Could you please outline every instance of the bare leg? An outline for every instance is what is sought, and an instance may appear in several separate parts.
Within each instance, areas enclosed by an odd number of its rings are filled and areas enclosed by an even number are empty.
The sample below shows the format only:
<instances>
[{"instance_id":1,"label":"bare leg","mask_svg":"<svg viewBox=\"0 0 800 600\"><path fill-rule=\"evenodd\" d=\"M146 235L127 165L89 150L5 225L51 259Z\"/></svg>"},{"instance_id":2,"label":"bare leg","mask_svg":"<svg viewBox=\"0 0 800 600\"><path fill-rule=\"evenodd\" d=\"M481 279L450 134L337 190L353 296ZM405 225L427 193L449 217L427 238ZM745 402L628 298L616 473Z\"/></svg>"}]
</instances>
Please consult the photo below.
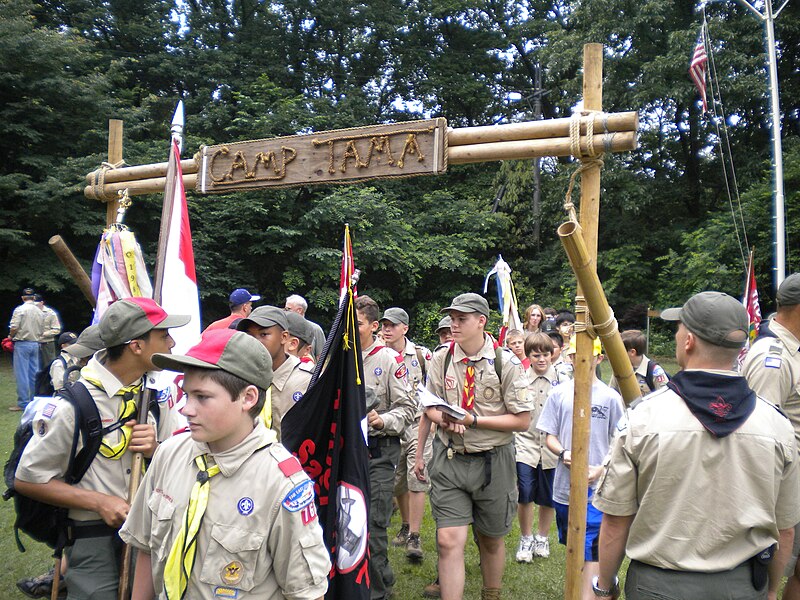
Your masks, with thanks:
<instances>
[{"instance_id":1,"label":"bare leg","mask_svg":"<svg viewBox=\"0 0 800 600\"><path fill-rule=\"evenodd\" d=\"M548 537L555 514L555 510L551 507L539 506L539 511L538 534L543 537Z\"/></svg>"},{"instance_id":2,"label":"bare leg","mask_svg":"<svg viewBox=\"0 0 800 600\"><path fill-rule=\"evenodd\" d=\"M582 578L583 585L582 586L582 596L583 600L595 600L596 598L592 589L592 580L595 575L599 575L599 562L586 561L584 564Z\"/></svg>"},{"instance_id":3,"label":"bare leg","mask_svg":"<svg viewBox=\"0 0 800 600\"><path fill-rule=\"evenodd\" d=\"M439 554L439 578L441 589L441 600L461 600L463 596L465 576L464 551L467 538L468 526L450 527L439 529L437 535Z\"/></svg>"},{"instance_id":4,"label":"bare leg","mask_svg":"<svg viewBox=\"0 0 800 600\"><path fill-rule=\"evenodd\" d=\"M403 521L409 523L409 527L410 533L419 533L424 514L426 493L424 492L409 492L403 495L407 498L408 521ZM401 512L402 515L402 507Z\"/></svg>"},{"instance_id":5,"label":"bare leg","mask_svg":"<svg viewBox=\"0 0 800 600\"><path fill-rule=\"evenodd\" d=\"M534 505L533 503L520 503L518 506L518 518L520 525L520 531L522 536L532 536Z\"/></svg>"},{"instance_id":6,"label":"bare leg","mask_svg":"<svg viewBox=\"0 0 800 600\"><path fill-rule=\"evenodd\" d=\"M480 564L482 575L484 588L501 588L505 562L505 548L504 537L490 537L479 533L477 534L480 553Z\"/></svg>"}]
</instances>

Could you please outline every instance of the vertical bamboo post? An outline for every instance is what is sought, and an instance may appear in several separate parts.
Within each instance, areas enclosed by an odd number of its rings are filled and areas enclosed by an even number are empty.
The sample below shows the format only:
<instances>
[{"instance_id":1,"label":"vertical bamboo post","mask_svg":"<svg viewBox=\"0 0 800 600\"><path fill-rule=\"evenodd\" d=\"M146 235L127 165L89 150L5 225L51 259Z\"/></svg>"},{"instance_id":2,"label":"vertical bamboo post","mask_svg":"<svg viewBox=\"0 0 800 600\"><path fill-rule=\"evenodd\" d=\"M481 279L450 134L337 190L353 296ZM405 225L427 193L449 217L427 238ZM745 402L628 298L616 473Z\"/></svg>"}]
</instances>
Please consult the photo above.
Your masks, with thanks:
<instances>
[{"instance_id":1,"label":"vertical bamboo post","mask_svg":"<svg viewBox=\"0 0 800 600\"><path fill-rule=\"evenodd\" d=\"M581 324L585 324L588 314L582 289L578 287L576 301L576 352L574 360L574 392L570 479L569 514L566 565L565 600L579 600L582 595L582 570L584 566L584 551L587 507L589 438L590 434L593 341ZM592 166L581 174L580 222L584 237L593 265L596 265L599 212L600 170L598 166ZM602 110L602 44L592 43L584 45L583 110Z\"/></svg>"},{"instance_id":2,"label":"vertical bamboo post","mask_svg":"<svg viewBox=\"0 0 800 600\"><path fill-rule=\"evenodd\" d=\"M123 160L123 121L118 119L109 119L109 126L108 149L108 163L115 164ZM109 226L116 221L119 204L119 199L114 199L107 202L106 206L107 210L106 215L106 226Z\"/></svg>"}]
</instances>

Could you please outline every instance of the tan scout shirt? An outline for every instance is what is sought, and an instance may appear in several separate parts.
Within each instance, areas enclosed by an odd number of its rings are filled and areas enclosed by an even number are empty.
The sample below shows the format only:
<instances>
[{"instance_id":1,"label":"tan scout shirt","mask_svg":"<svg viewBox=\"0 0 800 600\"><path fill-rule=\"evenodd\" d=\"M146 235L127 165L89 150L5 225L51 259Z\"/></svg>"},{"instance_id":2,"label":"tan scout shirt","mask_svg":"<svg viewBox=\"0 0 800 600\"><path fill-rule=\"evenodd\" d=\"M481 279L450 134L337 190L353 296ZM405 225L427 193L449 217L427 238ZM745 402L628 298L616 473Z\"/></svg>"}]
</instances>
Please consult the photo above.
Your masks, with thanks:
<instances>
[{"instance_id":1,"label":"tan scout shirt","mask_svg":"<svg viewBox=\"0 0 800 600\"><path fill-rule=\"evenodd\" d=\"M445 374L445 359L451 348L450 344L435 352L431 363L427 386L430 391L451 405L461 406L466 367L462 360L470 358L475 361L475 400L473 411L478 417L529 412L533 407L527 396L527 379L519 359L506 349L502 351L502 383L498 378L494 363L496 356L493 339L486 335L484 345L476 356L467 357L459 345L453 343L451 359ZM455 451L478 452L484 451L513 442L513 432L503 432L484 429L467 429L463 436L439 430L438 435L446 446L452 441Z\"/></svg>"},{"instance_id":2,"label":"tan scout shirt","mask_svg":"<svg viewBox=\"0 0 800 600\"><path fill-rule=\"evenodd\" d=\"M786 328L774 320L769 320L769 328L777 337L764 337L757 340L748 351L742 369L742 374L747 380L749 386L760 396L784 410L793 425L798 446L800 446L800 341Z\"/></svg>"},{"instance_id":3,"label":"tan scout shirt","mask_svg":"<svg viewBox=\"0 0 800 600\"><path fill-rule=\"evenodd\" d=\"M634 371L634 375L640 388L642 397L665 386L669 380L664 370L660 365L655 364L652 376L654 388L651 390L647 382L647 372L648 366L651 361L647 356L643 356L639 365ZM621 392L616 378L613 373L608 385L617 392Z\"/></svg>"},{"instance_id":4,"label":"tan scout shirt","mask_svg":"<svg viewBox=\"0 0 800 600\"><path fill-rule=\"evenodd\" d=\"M54 390L58 390L65 386L64 376L67 369L78 366L80 359L77 358L66 352L62 351L59 356L51 363L49 371L52 386ZM80 375L77 369L70 372L68 382L72 382L77 381Z\"/></svg>"},{"instance_id":5,"label":"tan scout shirt","mask_svg":"<svg viewBox=\"0 0 800 600\"><path fill-rule=\"evenodd\" d=\"M374 341L372 345L362 351L365 389L372 391L378 398L378 405L376 409L383 419L384 427L380 431L370 428L369 436L401 436L406 428L414 421L417 410L417 402L412 393L407 376L407 369L401 356L393 350Z\"/></svg>"},{"instance_id":6,"label":"tan scout shirt","mask_svg":"<svg viewBox=\"0 0 800 600\"><path fill-rule=\"evenodd\" d=\"M206 444L193 441L188 434L175 435L158 449L138 491L120 535L124 541L151 554L153 582L159 598L163 598L163 577L166 560L181 526L198 470L193 460L206 453L220 468L220 473L211 478L208 504L198 536L196 559L185 596L194 600L216 600L224 598L271 600L319 598L325 594L330 563L314 503L313 485L294 457L280 443L269 444L268 430L259 421L252 433L233 449L213 455Z\"/></svg>"},{"instance_id":7,"label":"tan scout shirt","mask_svg":"<svg viewBox=\"0 0 800 600\"><path fill-rule=\"evenodd\" d=\"M432 357L430 350L411 341L406 338L405 348L402 354L403 359L408 371L408 379L413 388L416 385L424 385L426 376L430 369L430 364ZM419 361L421 356L422 362Z\"/></svg>"},{"instance_id":8,"label":"tan scout shirt","mask_svg":"<svg viewBox=\"0 0 800 600\"><path fill-rule=\"evenodd\" d=\"M44 403L34 416L33 425L34 434L28 443L18 465L16 477L26 482L44 484L53 479L63 480L67 468L75 427L75 412L71 403L57 396L52 402ZM98 453L84 476L75 486L126 499L128 492L132 453L127 451L117 460L111 460ZM98 408L103 427L113 424L119 419L122 396L114 396L124 385L100 363L105 352L99 352L83 370L89 369L102 384L106 392L89 383L82 377L80 381L85 384ZM101 518L98 513L82 509L70 509L69 517L76 520L97 520ZM164 439L172 434L170 419L160 418L158 440ZM121 433L118 428L103 438L112 446L121 441ZM148 412L148 422L155 425L155 418ZM83 448L83 442L79 440L76 452Z\"/></svg>"},{"instance_id":9,"label":"tan scout shirt","mask_svg":"<svg viewBox=\"0 0 800 600\"><path fill-rule=\"evenodd\" d=\"M526 432L515 432L514 437L516 452L516 461L527 465L536 468L541 460L543 469L554 469L558 463L558 457L549 450L546 445L547 434L536 427L547 398L553 386L558 385L558 378L552 366L542 376L536 375L532 367L527 370L527 376L530 383L527 390L529 400L532 402L531 421L529 428Z\"/></svg>"},{"instance_id":10,"label":"tan scout shirt","mask_svg":"<svg viewBox=\"0 0 800 600\"><path fill-rule=\"evenodd\" d=\"M44 306L41 310L43 314L43 331L39 342L53 342L60 333L62 327L57 313L51 307Z\"/></svg>"},{"instance_id":11,"label":"tan scout shirt","mask_svg":"<svg viewBox=\"0 0 800 600\"><path fill-rule=\"evenodd\" d=\"M44 328L44 315L41 310L37 307L33 301L27 301L14 309L9 326L10 330L16 330L12 337L14 341L39 341L42 335Z\"/></svg>"},{"instance_id":12,"label":"tan scout shirt","mask_svg":"<svg viewBox=\"0 0 800 600\"><path fill-rule=\"evenodd\" d=\"M731 569L778 541L778 529L790 528L800 521L800 503L797 492L800 481L794 435L789 421L769 403L759 398L752 414L738 430L723 438L714 438L692 414L682 399L668 387L650 395L627 412L627 428L623 418L609 455L607 468L598 485L593 504L602 512L619 516L634 515L626 548L628 557L657 567L682 571L715 572Z\"/></svg>"},{"instance_id":13,"label":"tan scout shirt","mask_svg":"<svg viewBox=\"0 0 800 600\"><path fill-rule=\"evenodd\" d=\"M282 418L291 407L300 400L307 390L315 365L301 362L296 356L289 355L284 363L274 371L271 388L272 416L272 428L277 434L280 441Z\"/></svg>"}]
</instances>

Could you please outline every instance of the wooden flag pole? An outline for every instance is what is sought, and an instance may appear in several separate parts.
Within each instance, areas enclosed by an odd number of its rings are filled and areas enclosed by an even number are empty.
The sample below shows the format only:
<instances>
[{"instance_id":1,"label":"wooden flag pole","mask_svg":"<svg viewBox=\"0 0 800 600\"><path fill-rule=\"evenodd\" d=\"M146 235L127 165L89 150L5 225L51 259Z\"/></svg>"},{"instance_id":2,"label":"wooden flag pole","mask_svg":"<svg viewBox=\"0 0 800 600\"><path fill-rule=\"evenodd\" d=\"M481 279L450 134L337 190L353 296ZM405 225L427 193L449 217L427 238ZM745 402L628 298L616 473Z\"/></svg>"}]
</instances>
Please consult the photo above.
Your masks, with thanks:
<instances>
[{"instance_id":1,"label":"wooden flag pole","mask_svg":"<svg viewBox=\"0 0 800 600\"><path fill-rule=\"evenodd\" d=\"M109 119L109 126L108 151L108 163L115 165L121 164L123 160L123 121L118 119ZM108 227L116 221L119 208L119 199L115 194L114 198L106 203L106 226Z\"/></svg>"},{"instance_id":2,"label":"wooden flag pole","mask_svg":"<svg viewBox=\"0 0 800 600\"><path fill-rule=\"evenodd\" d=\"M569 511L566 564L565 600L579 600L582 595L587 506L588 476L589 464L588 460L591 416L591 393L593 374L593 340L585 329L588 313L582 289L579 285L576 300L576 352L574 360L574 394L572 436L570 479ZM584 239L591 260L592 268L596 267L600 185L600 166L592 163L581 175L580 221ZM602 111L602 44L585 44L584 51L583 101L585 111ZM591 163L591 158L582 160Z\"/></svg>"},{"instance_id":3,"label":"wooden flag pole","mask_svg":"<svg viewBox=\"0 0 800 600\"><path fill-rule=\"evenodd\" d=\"M91 280L60 235L50 237L49 244L75 282L78 287L93 308L96 306L96 300L92 291Z\"/></svg>"}]
</instances>

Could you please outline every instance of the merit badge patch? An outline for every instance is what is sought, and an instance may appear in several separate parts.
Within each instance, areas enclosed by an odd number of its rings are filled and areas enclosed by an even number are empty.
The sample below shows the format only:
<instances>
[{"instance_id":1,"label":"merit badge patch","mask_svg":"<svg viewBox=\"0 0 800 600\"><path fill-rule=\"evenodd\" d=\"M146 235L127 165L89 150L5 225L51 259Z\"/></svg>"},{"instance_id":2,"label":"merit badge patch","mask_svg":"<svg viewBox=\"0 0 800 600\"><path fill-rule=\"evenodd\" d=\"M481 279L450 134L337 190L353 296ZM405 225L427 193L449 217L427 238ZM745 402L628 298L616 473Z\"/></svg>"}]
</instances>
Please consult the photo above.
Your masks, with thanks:
<instances>
[{"instance_id":1,"label":"merit badge patch","mask_svg":"<svg viewBox=\"0 0 800 600\"><path fill-rule=\"evenodd\" d=\"M484 390L483 394L485 399L488 400L492 399L495 395L495 391L493 387L489 386L487 386Z\"/></svg>"},{"instance_id":2,"label":"merit badge patch","mask_svg":"<svg viewBox=\"0 0 800 600\"><path fill-rule=\"evenodd\" d=\"M284 508L291 512L297 512L309 505L314 499L314 489L312 481L308 480L299 484L287 494L282 503Z\"/></svg>"},{"instance_id":3,"label":"merit badge patch","mask_svg":"<svg viewBox=\"0 0 800 600\"><path fill-rule=\"evenodd\" d=\"M221 577L226 584L235 585L240 582L243 577L243 566L241 562L235 560L224 566L221 572Z\"/></svg>"},{"instance_id":4,"label":"merit badge patch","mask_svg":"<svg viewBox=\"0 0 800 600\"><path fill-rule=\"evenodd\" d=\"M296 391L292 396L292 400L295 402L297 402L302 399L303 395L304 394L300 391Z\"/></svg>"},{"instance_id":5,"label":"merit badge patch","mask_svg":"<svg viewBox=\"0 0 800 600\"><path fill-rule=\"evenodd\" d=\"M234 588L218 586L214 590L214 596L218 598L230 599L234 599L238 598L238 589Z\"/></svg>"},{"instance_id":6,"label":"merit badge patch","mask_svg":"<svg viewBox=\"0 0 800 600\"><path fill-rule=\"evenodd\" d=\"M767 356L764 362L764 366L768 368L775 368L779 369L782 363L782 359L779 357Z\"/></svg>"},{"instance_id":7,"label":"merit badge patch","mask_svg":"<svg viewBox=\"0 0 800 600\"><path fill-rule=\"evenodd\" d=\"M39 436L43 436L46 434L47 430L47 426L45 421L44 420L40 420L38 426L37 433Z\"/></svg>"},{"instance_id":8,"label":"merit badge patch","mask_svg":"<svg viewBox=\"0 0 800 600\"><path fill-rule=\"evenodd\" d=\"M456 387L456 382L454 377L448 376L446 377L445 378L445 389L455 389Z\"/></svg>"},{"instance_id":9,"label":"merit badge patch","mask_svg":"<svg viewBox=\"0 0 800 600\"><path fill-rule=\"evenodd\" d=\"M383 372L382 368L378 367L377 366L374 370L374 374L379 377L382 373Z\"/></svg>"},{"instance_id":10,"label":"merit badge patch","mask_svg":"<svg viewBox=\"0 0 800 600\"><path fill-rule=\"evenodd\" d=\"M54 412L57 407L57 405L52 403L48 403L44 408L42 411L42 416L49 419L53 416Z\"/></svg>"},{"instance_id":11,"label":"merit badge patch","mask_svg":"<svg viewBox=\"0 0 800 600\"><path fill-rule=\"evenodd\" d=\"M254 508L254 503L251 497L242 497L238 502L237 507L240 514L244 516L248 516L253 512Z\"/></svg>"},{"instance_id":12,"label":"merit badge patch","mask_svg":"<svg viewBox=\"0 0 800 600\"><path fill-rule=\"evenodd\" d=\"M403 364L395 371L394 376L399 379L400 379L404 378L407 374L407 369L405 364Z\"/></svg>"}]
</instances>

